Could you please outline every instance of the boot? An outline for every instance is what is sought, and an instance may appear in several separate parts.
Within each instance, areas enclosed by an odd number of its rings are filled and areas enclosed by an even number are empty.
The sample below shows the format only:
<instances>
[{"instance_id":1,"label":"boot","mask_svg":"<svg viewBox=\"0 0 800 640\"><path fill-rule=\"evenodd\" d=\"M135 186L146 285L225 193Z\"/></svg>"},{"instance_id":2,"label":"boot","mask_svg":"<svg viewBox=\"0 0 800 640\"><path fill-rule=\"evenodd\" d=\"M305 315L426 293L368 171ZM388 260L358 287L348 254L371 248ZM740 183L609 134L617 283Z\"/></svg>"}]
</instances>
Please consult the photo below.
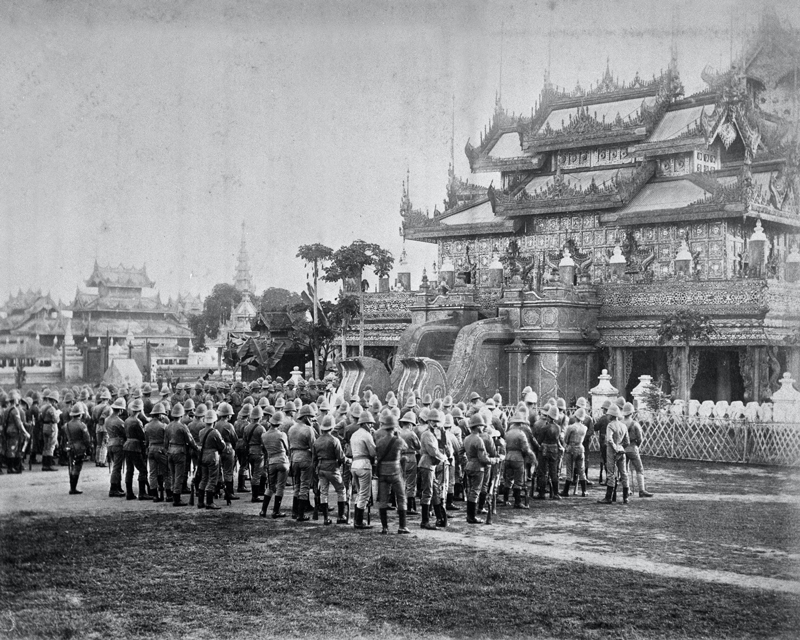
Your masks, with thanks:
<instances>
[{"instance_id":1,"label":"boot","mask_svg":"<svg viewBox=\"0 0 800 640\"><path fill-rule=\"evenodd\" d=\"M512 506L516 509L528 509L528 507L522 503L521 496L521 490L519 487L515 487L513 490L514 505Z\"/></svg>"},{"instance_id":2,"label":"boot","mask_svg":"<svg viewBox=\"0 0 800 640\"><path fill-rule=\"evenodd\" d=\"M606 493L603 499L597 501L597 503L602 504L612 504L612 495L615 488L608 486L606 489Z\"/></svg>"},{"instance_id":3,"label":"boot","mask_svg":"<svg viewBox=\"0 0 800 640\"><path fill-rule=\"evenodd\" d=\"M582 480L580 481L581 495L582 497L586 497L586 490L587 482L586 480Z\"/></svg>"},{"instance_id":4,"label":"boot","mask_svg":"<svg viewBox=\"0 0 800 640\"><path fill-rule=\"evenodd\" d=\"M623 504L628 504L629 491L629 487L623 487Z\"/></svg>"},{"instance_id":5,"label":"boot","mask_svg":"<svg viewBox=\"0 0 800 640\"><path fill-rule=\"evenodd\" d=\"M486 509L487 513L486 518L484 524L488 525L492 525L493 510L492 506L491 499L490 499Z\"/></svg>"},{"instance_id":6,"label":"boot","mask_svg":"<svg viewBox=\"0 0 800 640\"><path fill-rule=\"evenodd\" d=\"M364 524L364 509L359 509L357 506L355 509L355 519L354 528L359 529L369 529L373 528L372 525Z\"/></svg>"},{"instance_id":7,"label":"boot","mask_svg":"<svg viewBox=\"0 0 800 640\"><path fill-rule=\"evenodd\" d=\"M397 512L398 514L399 526L398 530L398 534L409 534L410 532L408 528L407 529L407 524L406 511L399 508Z\"/></svg>"},{"instance_id":8,"label":"boot","mask_svg":"<svg viewBox=\"0 0 800 640\"><path fill-rule=\"evenodd\" d=\"M149 495L151 499L152 499L154 503L164 501L160 499L159 498L159 492L158 488L151 488L149 491Z\"/></svg>"},{"instance_id":9,"label":"boot","mask_svg":"<svg viewBox=\"0 0 800 640\"><path fill-rule=\"evenodd\" d=\"M204 509L206 508L205 501L205 492L201 490L201 491L198 492L197 501L197 508L200 509ZM191 506L191 501L190 504Z\"/></svg>"},{"instance_id":10,"label":"boot","mask_svg":"<svg viewBox=\"0 0 800 640\"><path fill-rule=\"evenodd\" d=\"M298 512L297 521L300 522L309 521L310 517L306 515L306 511L307 511L310 504L308 499L298 499Z\"/></svg>"},{"instance_id":11,"label":"boot","mask_svg":"<svg viewBox=\"0 0 800 640\"><path fill-rule=\"evenodd\" d=\"M653 494L648 492L646 488L645 479L643 474L639 474L640 485L639 496L641 498L648 498L653 497Z\"/></svg>"},{"instance_id":12,"label":"boot","mask_svg":"<svg viewBox=\"0 0 800 640\"><path fill-rule=\"evenodd\" d=\"M126 495L125 493L126 500L133 500L137 498L133 492L132 485L132 480L128 481L127 479L126 482Z\"/></svg>"},{"instance_id":13,"label":"boot","mask_svg":"<svg viewBox=\"0 0 800 640\"><path fill-rule=\"evenodd\" d=\"M266 517L268 505L269 505L271 499L271 495L266 495L262 504L262 507L259 513L260 517Z\"/></svg>"},{"instance_id":14,"label":"boot","mask_svg":"<svg viewBox=\"0 0 800 640\"><path fill-rule=\"evenodd\" d=\"M328 517L329 511L329 505L326 503L320 503L320 507L323 517L323 525L330 525L334 522Z\"/></svg>"},{"instance_id":15,"label":"boot","mask_svg":"<svg viewBox=\"0 0 800 640\"><path fill-rule=\"evenodd\" d=\"M75 476L70 478L70 489L69 494L74 495L79 495L83 493L83 492L77 489L77 485L79 477Z\"/></svg>"},{"instance_id":16,"label":"boot","mask_svg":"<svg viewBox=\"0 0 800 640\"><path fill-rule=\"evenodd\" d=\"M257 485L252 485L251 494L251 503L258 503L262 502L262 500L259 496L259 486Z\"/></svg>"},{"instance_id":17,"label":"boot","mask_svg":"<svg viewBox=\"0 0 800 640\"><path fill-rule=\"evenodd\" d=\"M464 497L463 492L463 484L457 481L454 485L454 501L463 501Z\"/></svg>"},{"instance_id":18,"label":"boot","mask_svg":"<svg viewBox=\"0 0 800 640\"><path fill-rule=\"evenodd\" d=\"M486 510L484 509L486 498L486 492L482 491L479 493L479 497L477 505L477 510L476 515L482 515L486 514Z\"/></svg>"},{"instance_id":19,"label":"boot","mask_svg":"<svg viewBox=\"0 0 800 640\"><path fill-rule=\"evenodd\" d=\"M277 496L276 494L273 508L272 519L286 518L286 514L281 512L280 508L282 500L282 496Z\"/></svg>"},{"instance_id":20,"label":"boot","mask_svg":"<svg viewBox=\"0 0 800 640\"><path fill-rule=\"evenodd\" d=\"M191 490L189 493L189 503L188 501L189 506L194 506L195 500L195 486L193 481L192 485Z\"/></svg>"},{"instance_id":21,"label":"boot","mask_svg":"<svg viewBox=\"0 0 800 640\"><path fill-rule=\"evenodd\" d=\"M384 535L388 534L388 508L379 508L379 515L381 523L382 528L380 534Z\"/></svg>"},{"instance_id":22,"label":"boot","mask_svg":"<svg viewBox=\"0 0 800 640\"><path fill-rule=\"evenodd\" d=\"M226 491L225 499L228 501L237 500L241 499L235 494L234 490L233 481L225 481L225 493Z\"/></svg>"},{"instance_id":23,"label":"boot","mask_svg":"<svg viewBox=\"0 0 800 640\"><path fill-rule=\"evenodd\" d=\"M188 503L181 501L181 492L173 492L172 499L174 507L188 506Z\"/></svg>"},{"instance_id":24,"label":"boot","mask_svg":"<svg viewBox=\"0 0 800 640\"><path fill-rule=\"evenodd\" d=\"M53 467L54 462L52 456L43 456L43 464L42 471L57 471L57 469Z\"/></svg>"},{"instance_id":25,"label":"boot","mask_svg":"<svg viewBox=\"0 0 800 640\"><path fill-rule=\"evenodd\" d=\"M222 508L214 503L214 491L206 491L206 509L214 510L218 510Z\"/></svg>"},{"instance_id":26,"label":"boot","mask_svg":"<svg viewBox=\"0 0 800 640\"><path fill-rule=\"evenodd\" d=\"M146 486L145 482L139 482L139 494L138 499L141 501L147 501L153 499L152 495L149 495Z\"/></svg>"},{"instance_id":27,"label":"boot","mask_svg":"<svg viewBox=\"0 0 800 640\"><path fill-rule=\"evenodd\" d=\"M502 492L503 500L502 498L501 505L504 506L508 506L509 492L509 487L504 485ZM515 502L515 508L520 508L516 506L519 502L520 489L515 488L513 493Z\"/></svg>"},{"instance_id":28,"label":"boot","mask_svg":"<svg viewBox=\"0 0 800 640\"><path fill-rule=\"evenodd\" d=\"M572 483L571 481L567 480L566 480L564 485L564 489L560 495L563 497L569 497L569 489Z\"/></svg>"},{"instance_id":29,"label":"boot","mask_svg":"<svg viewBox=\"0 0 800 640\"><path fill-rule=\"evenodd\" d=\"M448 494L446 500L446 505L445 509L448 510L452 511L456 510L460 510L460 507L458 507L453 504L454 494Z\"/></svg>"},{"instance_id":30,"label":"boot","mask_svg":"<svg viewBox=\"0 0 800 640\"><path fill-rule=\"evenodd\" d=\"M165 489L166 495L166 500L172 501L174 497L174 495L170 487Z\"/></svg>"},{"instance_id":31,"label":"boot","mask_svg":"<svg viewBox=\"0 0 800 640\"><path fill-rule=\"evenodd\" d=\"M476 517L477 504L475 502L471 502L467 501L467 518L466 520L468 524L482 524L482 521L478 520Z\"/></svg>"},{"instance_id":32,"label":"boot","mask_svg":"<svg viewBox=\"0 0 800 640\"><path fill-rule=\"evenodd\" d=\"M335 524L348 524L348 520L345 516L345 508L347 504L345 501L339 501L337 505L338 507L338 516Z\"/></svg>"},{"instance_id":33,"label":"boot","mask_svg":"<svg viewBox=\"0 0 800 640\"><path fill-rule=\"evenodd\" d=\"M416 499L412 497L407 498L407 516L414 516L418 515L416 504Z\"/></svg>"},{"instance_id":34,"label":"boot","mask_svg":"<svg viewBox=\"0 0 800 640\"><path fill-rule=\"evenodd\" d=\"M298 509L298 503L299 501L297 497L293 497L292 510L292 516L291 514L292 519L296 520L297 519Z\"/></svg>"},{"instance_id":35,"label":"boot","mask_svg":"<svg viewBox=\"0 0 800 640\"><path fill-rule=\"evenodd\" d=\"M266 492L266 488L267 478L266 476L262 476L258 486L258 495L263 497L264 496Z\"/></svg>"},{"instance_id":36,"label":"boot","mask_svg":"<svg viewBox=\"0 0 800 640\"><path fill-rule=\"evenodd\" d=\"M430 524L430 505L423 504L421 505L422 511L422 520L420 524L420 528L430 530L434 530L437 528Z\"/></svg>"},{"instance_id":37,"label":"boot","mask_svg":"<svg viewBox=\"0 0 800 640\"><path fill-rule=\"evenodd\" d=\"M436 527L445 528L448 526L446 508L440 503L435 506L435 510L437 517L436 523Z\"/></svg>"},{"instance_id":38,"label":"boot","mask_svg":"<svg viewBox=\"0 0 800 640\"><path fill-rule=\"evenodd\" d=\"M238 479L237 492L238 493L247 493L248 491L245 485L245 481L243 475L239 475Z\"/></svg>"},{"instance_id":39,"label":"boot","mask_svg":"<svg viewBox=\"0 0 800 640\"><path fill-rule=\"evenodd\" d=\"M551 500L561 500L561 497L558 491L558 482L556 479L555 483L551 481L549 484L550 488L549 494Z\"/></svg>"},{"instance_id":40,"label":"boot","mask_svg":"<svg viewBox=\"0 0 800 640\"><path fill-rule=\"evenodd\" d=\"M612 502L616 503L617 501L617 485L615 482L615 484L612 491Z\"/></svg>"}]
</instances>

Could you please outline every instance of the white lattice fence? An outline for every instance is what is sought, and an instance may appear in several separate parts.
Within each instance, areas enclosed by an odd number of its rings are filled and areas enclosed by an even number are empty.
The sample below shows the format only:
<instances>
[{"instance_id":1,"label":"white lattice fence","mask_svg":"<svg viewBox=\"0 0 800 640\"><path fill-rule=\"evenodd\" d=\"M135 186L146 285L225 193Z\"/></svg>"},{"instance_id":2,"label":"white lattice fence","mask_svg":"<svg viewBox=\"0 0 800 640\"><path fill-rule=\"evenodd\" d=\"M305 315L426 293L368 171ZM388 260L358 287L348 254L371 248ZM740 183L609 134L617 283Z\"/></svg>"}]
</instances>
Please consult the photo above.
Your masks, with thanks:
<instances>
[{"instance_id":1,"label":"white lattice fence","mask_svg":"<svg viewBox=\"0 0 800 640\"><path fill-rule=\"evenodd\" d=\"M751 422L741 419L676 416L671 414L662 414L646 420L639 418L644 432L644 442L640 452L644 455L659 457L692 460L775 465L800 467L800 423ZM599 448L598 437L595 433L589 449L596 452ZM501 407L507 417L513 415L514 407Z\"/></svg>"}]
</instances>

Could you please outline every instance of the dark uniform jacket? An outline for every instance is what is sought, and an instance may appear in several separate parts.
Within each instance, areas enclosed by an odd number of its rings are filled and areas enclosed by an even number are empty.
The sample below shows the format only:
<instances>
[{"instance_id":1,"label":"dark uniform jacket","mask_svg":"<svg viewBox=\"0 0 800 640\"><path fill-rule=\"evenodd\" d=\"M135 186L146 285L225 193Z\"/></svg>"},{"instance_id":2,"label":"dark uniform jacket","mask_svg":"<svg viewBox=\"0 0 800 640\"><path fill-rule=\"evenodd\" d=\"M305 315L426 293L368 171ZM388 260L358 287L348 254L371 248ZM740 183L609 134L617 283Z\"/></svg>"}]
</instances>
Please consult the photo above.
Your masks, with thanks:
<instances>
[{"instance_id":1,"label":"dark uniform jacket","mask_svg":"<svg viewBox=\"0 0 800 640\"><path fill-rule=\"evenodd\" d=\"M88 429L84 423L76 418L74 418L67 423L65 429L65 433L68 446L72 451L74 455L85 455L92 444Z\"/></svg>"},{"instance_id":2,"label":"dark uniform jacket","mask_svg":"<svg viewBox=\"0 0 800 640\"><path fill-rule=\"evenodd\" d=\"M315 439L312 445L312 459L313 463L318 470L335 472L344 461L345 456L339 440L329 432L325 432L320 437Z\"/></svg>"},{"instance_id":3,"label":"dark uniform jacket","mask_svg":"<svg viewBox=\"0 0 800 640\"><path fill-rule=\"evenodd\" d=\"M123 451L144 452L144 443L145 437L142 423L137 416L131 416L124 422L126 440L123 446Z\"/></svg>"}]
</instances>

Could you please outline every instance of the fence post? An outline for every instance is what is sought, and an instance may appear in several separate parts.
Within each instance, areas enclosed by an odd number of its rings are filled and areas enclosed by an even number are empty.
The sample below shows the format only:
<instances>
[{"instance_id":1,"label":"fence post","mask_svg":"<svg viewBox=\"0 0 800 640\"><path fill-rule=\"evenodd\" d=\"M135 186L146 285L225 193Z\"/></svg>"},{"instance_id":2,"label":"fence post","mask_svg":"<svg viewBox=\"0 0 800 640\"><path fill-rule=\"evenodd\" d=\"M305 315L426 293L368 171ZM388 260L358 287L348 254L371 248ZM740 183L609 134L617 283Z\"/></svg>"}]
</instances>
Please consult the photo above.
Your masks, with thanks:
<instances>
[{"instance_id":1,"label":"fence post","mask_svg":"<svg viewBox=\"0 0 800 640\"><path fill-rule=\"evenodd\" d=\"M743 425L743 431L744 435L743 440L742 463L747 463L748 459L747 450L748 452L748 437L749 425L746 421Z\"/></svg>"}]
</instances>

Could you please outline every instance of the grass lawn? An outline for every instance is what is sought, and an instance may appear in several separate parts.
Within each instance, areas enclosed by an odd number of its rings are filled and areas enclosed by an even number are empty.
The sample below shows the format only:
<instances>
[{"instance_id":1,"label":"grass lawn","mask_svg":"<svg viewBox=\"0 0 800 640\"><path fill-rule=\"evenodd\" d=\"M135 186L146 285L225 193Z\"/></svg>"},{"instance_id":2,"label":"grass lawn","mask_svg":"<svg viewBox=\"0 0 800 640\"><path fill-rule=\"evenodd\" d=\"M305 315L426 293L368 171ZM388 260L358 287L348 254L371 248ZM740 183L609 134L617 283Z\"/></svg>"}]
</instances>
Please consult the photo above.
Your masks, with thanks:
<instances>
[{"instance_id":1,"label":"grass lawn","mask_svg":"<svg viewBox=\"0 0 800 640\"><path fill-rule=\"evenodd\" d=\"M452 545L424 535L383 536L346 527L259 519L254 511L188 512L148 505L146 510L100 515L18 513L0 523L2 578L0 585L0 636L64 638L211 637L389 637L684 638L796 638L800 627L800 608L795 595L553 560L472 546L461 522L451 529ZM481 535L509 535L516 525L479 526ZM702 527L710 539L721 512L714 511ZM535 539L537 516L546 512L538 507L527 513ZM673 534L689 534L690 517Z\"/></svg>"}]
</instances>

